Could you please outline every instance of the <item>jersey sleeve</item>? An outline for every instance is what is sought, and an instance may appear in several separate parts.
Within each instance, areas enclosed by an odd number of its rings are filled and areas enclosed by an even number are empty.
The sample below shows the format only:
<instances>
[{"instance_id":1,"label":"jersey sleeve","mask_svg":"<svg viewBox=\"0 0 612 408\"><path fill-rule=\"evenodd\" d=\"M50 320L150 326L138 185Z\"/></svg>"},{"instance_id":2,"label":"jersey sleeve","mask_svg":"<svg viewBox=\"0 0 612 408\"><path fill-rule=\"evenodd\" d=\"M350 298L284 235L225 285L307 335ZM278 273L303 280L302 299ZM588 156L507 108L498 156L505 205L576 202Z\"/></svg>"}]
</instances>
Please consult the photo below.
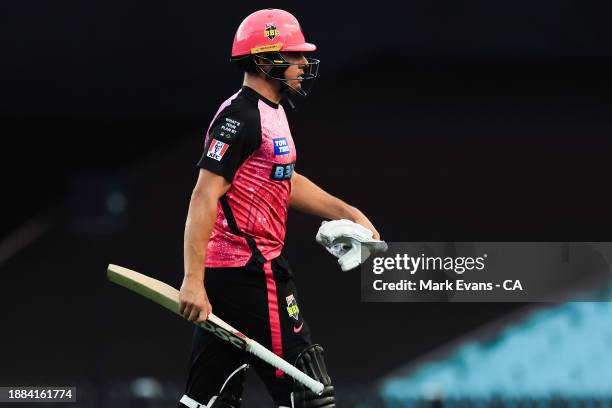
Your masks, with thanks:
<instances>
[{"instance_id":1,"label":"jersey sleeve","mask_svg":"<svg viewBox=\"0 0 612 408\"><path fill-rule=\"evenodd\" d=\"M213 121L205 144L204 151L197 166L222 176L231 183L241 164L261 145L261 126L257 112L232 109L226 109Z\"/></svg>"}]
</instances>

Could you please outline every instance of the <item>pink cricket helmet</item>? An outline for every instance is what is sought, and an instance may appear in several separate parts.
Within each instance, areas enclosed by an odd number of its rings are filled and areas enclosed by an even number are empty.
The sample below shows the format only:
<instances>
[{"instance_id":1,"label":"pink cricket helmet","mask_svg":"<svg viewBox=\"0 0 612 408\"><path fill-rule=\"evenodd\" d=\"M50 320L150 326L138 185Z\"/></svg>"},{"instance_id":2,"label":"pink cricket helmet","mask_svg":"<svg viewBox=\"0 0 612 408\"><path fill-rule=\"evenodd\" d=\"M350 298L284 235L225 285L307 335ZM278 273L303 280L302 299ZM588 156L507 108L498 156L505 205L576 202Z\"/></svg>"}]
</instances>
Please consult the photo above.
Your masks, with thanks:
<instances>
[{"instance_id":1,"label":"pink cricket helmet","mask_svg":"<svg viewBox=\"0 0 612 408\"><path fill-rule=\"evenodd\" d=\"M316 50L316 46L305 41L305 38L298 20L291 14L286 11L278 9L263 9L255 12L246 17L239 26L234 37L231 56L236 57L273 51L288 52L311 52Z\"/></svg>"}]
</instances>

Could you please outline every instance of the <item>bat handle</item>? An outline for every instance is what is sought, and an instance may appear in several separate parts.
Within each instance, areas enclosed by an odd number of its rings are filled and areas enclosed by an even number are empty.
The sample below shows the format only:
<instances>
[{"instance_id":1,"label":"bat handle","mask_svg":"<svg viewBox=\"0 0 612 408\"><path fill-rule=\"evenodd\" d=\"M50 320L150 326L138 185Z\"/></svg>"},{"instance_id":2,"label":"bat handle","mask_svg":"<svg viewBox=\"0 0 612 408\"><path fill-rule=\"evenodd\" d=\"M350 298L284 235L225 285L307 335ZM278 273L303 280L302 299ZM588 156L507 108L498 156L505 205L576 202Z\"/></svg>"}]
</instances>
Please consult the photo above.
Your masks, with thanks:
<instances>
[{"instance_id":1,"label":"bat handle","mask_svg":"<svg viewBox=\"0 0 612 408\"><path fill-rule=\"evenodd\" d=\"M315 380L269 350L254 340L249 340L247 351L253 354L269 364L281 370L285 373L310 389L319 396L323 392L324 386L322 383Z\"/></svg>"}]
</instances>

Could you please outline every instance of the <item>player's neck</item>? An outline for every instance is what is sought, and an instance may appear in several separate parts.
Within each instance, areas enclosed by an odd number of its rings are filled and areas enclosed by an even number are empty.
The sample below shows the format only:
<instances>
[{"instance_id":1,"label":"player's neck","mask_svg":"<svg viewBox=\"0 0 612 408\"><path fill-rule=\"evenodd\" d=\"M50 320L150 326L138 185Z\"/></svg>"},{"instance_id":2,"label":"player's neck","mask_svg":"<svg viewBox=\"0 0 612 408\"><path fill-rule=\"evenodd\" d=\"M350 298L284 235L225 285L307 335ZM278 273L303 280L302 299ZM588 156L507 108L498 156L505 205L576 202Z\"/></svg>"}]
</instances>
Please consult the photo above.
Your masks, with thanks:
<instances>
[{"instance_id":1,"label":"player's neck","mask_svg":"<svg viewBox=\"0 0 612 408\"><path fill-rule=\"evenodd\" d=\"M271 101L278 104L281 98L280 85L277 80L272 80L259 76L246 74L244 78L243 85L248 87L254 90L262 96Z\"/></svg>"}]
</instances>

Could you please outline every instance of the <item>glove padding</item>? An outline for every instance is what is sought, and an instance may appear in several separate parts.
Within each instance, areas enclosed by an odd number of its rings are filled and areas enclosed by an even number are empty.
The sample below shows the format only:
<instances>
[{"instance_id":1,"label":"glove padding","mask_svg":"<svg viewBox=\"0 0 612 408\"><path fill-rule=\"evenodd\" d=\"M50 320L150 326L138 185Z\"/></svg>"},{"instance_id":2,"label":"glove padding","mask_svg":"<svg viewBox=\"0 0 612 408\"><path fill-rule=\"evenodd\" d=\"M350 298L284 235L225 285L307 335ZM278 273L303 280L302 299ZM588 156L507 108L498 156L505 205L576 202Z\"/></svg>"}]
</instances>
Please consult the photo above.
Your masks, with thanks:
<instances>
[{"instance_id":1,"label":"glove padding","mask_svg":"<svg viewBox=\"0 0 612 408\"><path fill-rule=\"evenodd\" d=\"M323 391L318 395L313 392L297 381L294 381L294 389L291 395L292 408L336 408L335 391L326 367L323 354L323 349L319 344L315 344L308 347L299 354L294 365L303 372L324 385Z\"/></svg>"},{"instance_id":2,"label":"glove padding","mask_svg":"<svg viewBox=\"0 0 612 408\"><path fill-rule=\"evenodd\" d=\"M373 239L373 232L359 224L353 222L349 220L344 219L340 220L328 221L323 221L316 236L316 240L328 250L333 256L337 257L342 270L347 271L356 267L364 261L372 254L386 251L388 248L387 244L383 241Z\"/></svg>"}]
</instances>

